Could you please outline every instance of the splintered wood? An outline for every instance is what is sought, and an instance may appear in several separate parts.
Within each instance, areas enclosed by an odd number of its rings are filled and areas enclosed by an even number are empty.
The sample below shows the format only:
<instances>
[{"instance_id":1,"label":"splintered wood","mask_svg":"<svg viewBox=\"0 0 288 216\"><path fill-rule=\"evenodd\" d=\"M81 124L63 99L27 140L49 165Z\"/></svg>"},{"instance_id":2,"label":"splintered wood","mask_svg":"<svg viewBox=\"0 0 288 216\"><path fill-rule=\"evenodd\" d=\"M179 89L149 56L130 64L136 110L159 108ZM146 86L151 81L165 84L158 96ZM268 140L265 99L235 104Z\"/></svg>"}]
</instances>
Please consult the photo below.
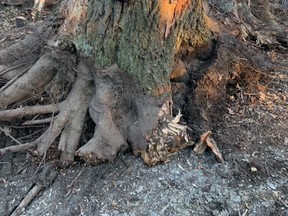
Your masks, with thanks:
<instances>
[{"instance_id":1,"label":"splintered wood","mask_svg":"<svg viewBox=\"0 0 288 216\"><path fill-rule=\"evenodd\" d=\"M154 166L161 163L169 162L172 156L176 153L189 146L192 146L194 143L192 139L187 132L188 126L180 124L180 119L182 115L179 110L178 116L177 114L173 119L165 119L164 117L159 125L160 126L155 128L148 137L147 135L148 147L147 151L142 151L141 156L147 166Z\"/></svg>"}]
</instances>

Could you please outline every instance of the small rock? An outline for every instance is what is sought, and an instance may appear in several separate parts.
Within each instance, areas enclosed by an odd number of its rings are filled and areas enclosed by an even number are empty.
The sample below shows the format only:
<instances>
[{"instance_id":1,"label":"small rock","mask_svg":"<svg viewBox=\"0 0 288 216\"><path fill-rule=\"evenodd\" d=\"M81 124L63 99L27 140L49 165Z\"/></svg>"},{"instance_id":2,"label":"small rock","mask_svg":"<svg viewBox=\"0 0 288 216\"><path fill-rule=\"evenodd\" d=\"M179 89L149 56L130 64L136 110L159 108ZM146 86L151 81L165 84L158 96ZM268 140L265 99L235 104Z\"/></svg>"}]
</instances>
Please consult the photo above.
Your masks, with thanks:
<instances>
[{"instance_id":1,"label":"small rock","mask_svg":"<svg viewBox=\"0 0 288 216\"><path fill-rule=\"evenodd\" d=\"M277 187L274 183L270 182L268 182L267 185L270 189L275 190L277 189Z\"/></svg>"},{"instance_id":2,"label":"small rock","mask_svg":"<svg viewBox=\"0 0 288 216\"><path fill-rule=\"evenodd\" d=\"M218 216L220 212L218 209L213 209L215 210L211 210L213 211L211 212L213 216Z\"/></svg>"},{"instance_id":3,"label":"small rock","mask_svg":"<svg viewBox=\"0 0 288 216\"><path fill-rule=\"evenodd\" d=\"M251 167L251 172L257 172L258 171L256 167Z\"/></svg>"},{"instance_id":4,"label":"small rock","mask_svg":"<svg viewBox=\"0 0 288 216\"><path fill-rule=\"evenodd\" d=\"M138 193L142 192L143 190L143 186L141 186L135 191Z\"/></svg>"},{"instance_id":5,"label":"small rock","mask_svg":"<svg viewBox=\"0 0 288 216\"><path fill-rule=\"evenodd\" d=\"M272 207L270 206L274 204L268 201L264 202L261 202L261 204L267 208Z\"/></svg>"},{"instance_id":6,"label":"small rock","mask_svg":"<svg viewBox=\"0 0 288 216\"><path fill-rule=\"evenodd\" d=\"M213 201L211 197L206 197L207 202L210 203Z\"/></svg>"}]
</instances>

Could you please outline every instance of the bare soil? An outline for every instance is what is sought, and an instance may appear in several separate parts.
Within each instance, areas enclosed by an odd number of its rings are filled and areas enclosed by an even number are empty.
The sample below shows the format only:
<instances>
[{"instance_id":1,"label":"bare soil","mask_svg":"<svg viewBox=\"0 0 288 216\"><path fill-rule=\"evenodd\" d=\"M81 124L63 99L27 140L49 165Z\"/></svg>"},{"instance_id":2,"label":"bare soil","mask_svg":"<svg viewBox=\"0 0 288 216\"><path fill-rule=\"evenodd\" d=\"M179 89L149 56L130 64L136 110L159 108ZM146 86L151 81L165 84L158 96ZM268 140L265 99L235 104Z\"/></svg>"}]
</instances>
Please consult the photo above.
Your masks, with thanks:
<instances>
[{"instance_id":1,"label":"bare soil","mask_svg":"<svg viewBox=\"0 0 288 216\"><path fill-rule=\"evenodd\" d=\"M189 76L189 82L172 82L175 115L180 107L183 112L185 121L191 127L195 142L206 130L211 130L225 161L223 164L219 164L210 150L201 155L196 155L190 147L174 155L170 161L151 168L144 165L142 159L132 156L131 151L118 156L114 163L104 163L97 166L88 166L78 159L67 169L61 169L56 165L59 153L55 145L51 147L43 158L37 158L31 153L6 154L0 158L0 215L10 215L35 184L40 186L41 191L21 215L155 215L256 215L288 215L288 80L287 47L284 42L276 46L258 46L254 37L248 37L244 43L237 35L233 35L233 25L225 24L227 30L212 43L208 53L202 50L197 58L183 55ZM0 4L0 48L6 47L21 39L30 32L30 26L15 30L13 17L20 14L30 18L26 11L32 6L28 3L20 7L8 7ZM9 133L23 143L38 137L48 126L42 125L33 127L19 126L16 121L8 125L4 122L0 122L1 128L9 128ZM287 11L280 10L278 6L274 11L280 23L287 27ZM0 148L15 145L14 140L0 132ZM83 144L93 136L89 124L93 124L91 120L85 125L86 135L81 138ZM225 21L226 14L220 11L217 18ZM255 11L262 9L253 4ZM234 49L238 52L239 56L234 56Z\"/></svg>"}]
</instances>

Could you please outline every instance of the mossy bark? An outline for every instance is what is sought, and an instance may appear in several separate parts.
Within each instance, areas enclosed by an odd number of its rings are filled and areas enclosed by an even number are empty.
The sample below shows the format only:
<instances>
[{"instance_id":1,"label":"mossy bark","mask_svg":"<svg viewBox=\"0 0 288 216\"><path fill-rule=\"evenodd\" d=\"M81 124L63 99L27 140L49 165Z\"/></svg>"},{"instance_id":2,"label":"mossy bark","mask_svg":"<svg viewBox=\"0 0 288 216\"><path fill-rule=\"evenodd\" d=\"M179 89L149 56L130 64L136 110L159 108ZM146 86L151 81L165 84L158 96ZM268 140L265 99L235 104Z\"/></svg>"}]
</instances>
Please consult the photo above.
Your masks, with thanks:
<instances>
[{"instance_id":1,"label":"mossy bark","mask_svg":"<svg viewBox=\"0 0 288 216\"><path fill-rule=\"evenodd\" d=\"M66 26L69 28L63 28L62 31L65 35L69 35L79 51L94 59L97 66L104 67L111 65L115 63L122 69L130 74L134 78L139 81L142 87L147 91L157 93L159 86L169 86L169 75L172 70L174 57L181 46L199 46L206 42L210 37L210 33L206 26L204 18L202 0L181 0L177 1L165 0L130 0L127 2L123 2L112 0L99 0L91 1L85 0L81 1L75 0L70 0L63 11L66 17ZM171 11L164 9L167 5L175 11L168 15Z\"/></svg>"}]
</instances>

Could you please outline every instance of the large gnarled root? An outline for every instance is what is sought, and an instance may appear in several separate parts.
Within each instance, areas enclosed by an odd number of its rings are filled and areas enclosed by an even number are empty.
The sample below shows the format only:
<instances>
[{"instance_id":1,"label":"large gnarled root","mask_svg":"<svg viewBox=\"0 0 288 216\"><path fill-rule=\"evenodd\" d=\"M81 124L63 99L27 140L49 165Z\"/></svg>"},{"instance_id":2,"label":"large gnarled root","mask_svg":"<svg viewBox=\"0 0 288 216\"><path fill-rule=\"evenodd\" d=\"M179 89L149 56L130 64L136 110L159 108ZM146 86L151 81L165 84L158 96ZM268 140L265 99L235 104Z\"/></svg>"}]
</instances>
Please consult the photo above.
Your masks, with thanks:
<instances>
[{"instance_id":1,"label":"large gnarled root","mask_svg":"<svg viewBox=\"0 0 288 216\"><path fill-rule=\"evenodd\" d=\"M93 138L86 144L80 148L77 152L78 155L84 158L91 163L96 164L103 161L108 160L113 160L116 156L120 149L128 148L125 139L113 121L113 117L111 111L113 100L113 94L112 90L111 85L104 83L99 83L96 88L96 93L91 102L90 109L90 114L97 125L94 134Z\"/></svg>"},{"instance_id":2,"label":"large gnarled root","mask_svg":"<svg viewBox=\"0 0 288 216\"><path fill-rule=\"evenodd\" d=\"M142 151L146 151L147 145L146 136L153 127L157 126L157 115L162 104L145 95L140 89L137 83L131 82L132 78L115 66L111 66L105 70L99 71L99 73L94 75L94 80L96 87L96 92L90 104L89 112L96 125L94 136L87 144L83 146L77 151L78 155L85 159L86 162L94 164L105 161L113 161L117 155L118 152L126 149L129 143L134 153L138 154Z\"/></svg>"},{"instance_id":3,"label":"large gnarled root","mask_svg":"<svg viewBox=\"0 0 288 216\"><path fill-rule=\"evenodd\" d=\"M20 77L24 72L28 70L30 65L32 65L36 62L39 57L41 46L43 42L49 34L48 32L43 35L43 29L40 28L32 34L28 36L24 39L0 51L0 77L7 80L16 79Z\"/></svg>"},{"instance_id":4,"label":"large gnarled root","mask_svg":"<svg viewBox=\"0 0 288 216\"><path fill-rule=\"evenodd\" d=\"M186 126L182 126L176 122L171 121L171 99L169 94L156 98L145 94L138 83L131 80L133 79L115 65L105 70L98 71L93 71L93 80L96 87L95 92L93 92L94 87L91 74L87 66L80 61L78 65L78 72L76 80L72 89L66 99L59 104L50 105L36 106L30 108L20 108L13 110L0 112L0 120L11 120L26 114L31 115L49 113L54 113L49 128L34 142L21 145L20 149L26 150L30 147L36 147L39 155L45 154L50 146L54 143L57 137L60 135L59 148L62 152L61 159L61 163L65 166L70 164L74 161L75 152L77 148L88 108L91 117L96 125L94 135L87 143L78 149L76 153L88 163L96 164L105 161L113 161L116 157L118 153L127 149L129 144L135 154L140 154L148 165L154 165L158 163L166 161L166 156L187 146L188 138L186 132ZM154 131L161 131L160 127L167 116L167 120L164 124L168 124L168 131L155 134ZM9 151L15 152L16 148L9 147L0 151L0 155ZM158 151L161 144L164 144L166 150L160 155ZM150 139L156 140L161 139L161 143L152 143ZM147 160L143 157L145 151L150 151L146 156ZM167 105L165 110L163 110L163 103ZM149 146L146 144L150 142Z\"/></svg>"},{"instance_id":5,"label":"large gnarled root","mask_svg":"<svg viewBox=\"0 0 288 216\"><path fill-rule=\"evenodd\" d=\"M105 70L99 72L97 76L94 76L94 81L96 85L96 91L94 96L90 103L89 112L96 125L94 136L91 140L77 151L77 154L83 158L88 163L96 164L105 161L113 161L118 153L126 149L129 144L135 155L140 154L147 165L155 165L166 160L173 151L177 151L191 144L188 136L186 133L186 126L182 126L176 122L167 120L168 123L175 132L173 133L168 132L164 135L164 133L154 135L155 130L159 130L165 118L171 119L171 99L168 93L161 98L154 98L145 94L137 83L131 82L131 78L124 72L117 68L117 66L113 66ZM160 155L158 149L162 143L151 143L151 137L158 139L162 139L163 143L167 151ZM167 138L160 138L165 135ZM183 139L186 135L186 140ZM181 140L176 140L181 137ZM146 155L146 151L149 151Z\"/></svg>"},{"instance_id":6,"label":"large gnarled root","mask_svg":"<svg viewBox=\"0 0 288 216\"><path fill-rule=\"evenodd\" d=\"M88 106L92 96L93 86L90 77L91 75L89 70L83 63L79 63L78 68L78 76L74 85L66 100L61 103L60 107L60 111L45 133L40 137L36 141L38 146L37 150L40 155L44 154L53 143L57 137L61 134L59 145L59 149L63 151L61 158L61 163L65 166L70 164L73 162L76 148L77 148L87 112Z\"/></svg>"},{"instance_id":7,"label":"large gnarled root","mask_svg":"<svg viewBox=\"0 0 288 216\"><path fill-rule=\"evenodd\" d=\"M33 147L37 147L37 151L40 155L44 154L53 143L57 137L61 134L59 145L59 149L63 151L61 158L62 165L67 165L72 163L74 159L75 151L79 142L80 137L85 118L87 113L89 102L91 99L93 88L90 71L81 61L78 66L78 75L75 83L66 100L57 105L48 105L20 108L13 110L5 110L0 112L0 120L10 120L27 114L31 115L36 114L50 113L59 112L52 121L49 128L47 129L45 133L32 143L28 143L17 147L10 147L0 150L0 154L3 154L7 152L14 152L27 149ZM44 63L48 61L44 61Z\"/></svg>"}]
</instances>

